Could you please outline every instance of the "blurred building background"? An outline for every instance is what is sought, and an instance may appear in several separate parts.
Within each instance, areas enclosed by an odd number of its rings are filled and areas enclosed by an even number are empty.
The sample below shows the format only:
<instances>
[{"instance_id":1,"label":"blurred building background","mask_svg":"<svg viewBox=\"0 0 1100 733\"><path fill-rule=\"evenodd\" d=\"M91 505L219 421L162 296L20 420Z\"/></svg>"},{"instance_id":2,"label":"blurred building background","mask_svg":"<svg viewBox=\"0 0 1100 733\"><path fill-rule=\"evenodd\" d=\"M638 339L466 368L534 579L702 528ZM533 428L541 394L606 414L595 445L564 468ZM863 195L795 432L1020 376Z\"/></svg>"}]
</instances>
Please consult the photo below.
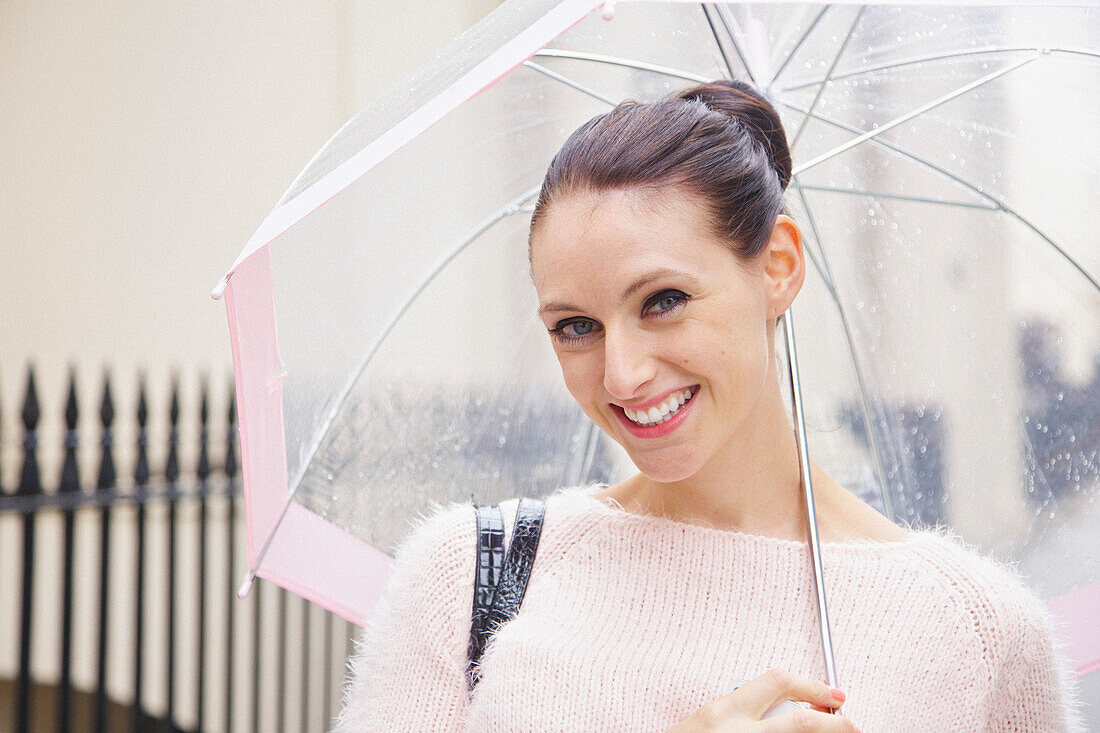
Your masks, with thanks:
<instances>
[{"instance_id":1,"label":"blurred building background","mask_svg":"<svg viewBox=\"0 0 1100 733\"><path fill-rule=\"evenodd\" d=\"M38 398L37 456L43 490L57 490L66 453L65 409L70 377L74 378L80 445L74 450L82 490L94 490L101 463L100 424L105 371L109 370L115 418L113 455L123 498L145 484L155 497L164 495L170 458L172 388L177 385L179 490L194 493L198 482L201 386L208 386L210 492L221 494L233 484L221 471L227 448L232 366L224 307L208 295L256 227L311 156L357 109L495 7L495 0L429 0L415 3L359 2L172 3L14 2L0 3L0 409L0 485L5 495L17 491L24 463L22 412L30 364L34 366ZM144 728L163 729L170 704L178 729L197 730L193 615L197 501L180 503L176 594L184 599L176 625L176 689L171 704L166 696L167 502L149 503L145 647ZM64 512L45 511L35 527L31 730L54 730L62 638ZM283 710L271 703L277 673L287 662L269 642L291 621L290 648L305 634L305 611L261 583L253 592L267 606L260 654L243 641L239 651L234 730L323 729L324 711ZM108 682L112 727L131 729L135 621L132 609L135 509L127 504L114 510ZM96 688L95 648L99 509L76 510L72 634L73 730L91 730L94 722L87 694ZM14 730L19 648L22 519L10 513L0 517L0 731ZM206 654L214 672L208 677L203 730L225 730L224 614L210 610ZM218 568L226 552L225 498L210 498L210 540L204 555ZM149 481L136 481L139 378L145 375ZM327 620L336 660L327 697L337 705L347 628ZM238 604L237 633L250 638L256 600ZM235 578L236 585L244 575L243 534L238 533ZM264 684L264 707L252 707L253 677Z\"/></svg>"}]
</instances>

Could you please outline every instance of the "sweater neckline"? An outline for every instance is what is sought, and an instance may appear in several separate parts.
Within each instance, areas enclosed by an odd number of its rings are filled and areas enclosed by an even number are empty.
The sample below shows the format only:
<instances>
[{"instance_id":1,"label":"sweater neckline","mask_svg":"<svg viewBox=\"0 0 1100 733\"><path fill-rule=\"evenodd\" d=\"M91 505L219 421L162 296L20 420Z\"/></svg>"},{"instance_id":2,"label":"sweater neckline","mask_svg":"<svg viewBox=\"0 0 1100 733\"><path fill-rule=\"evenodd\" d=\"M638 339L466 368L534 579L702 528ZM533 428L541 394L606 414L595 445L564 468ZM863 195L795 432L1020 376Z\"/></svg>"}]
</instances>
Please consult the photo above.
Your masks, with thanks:
<instances>
[{"instance_id":1,"label":"sweater neckline","mask_svg":"<svg viewBox=\"0 0 1100 733\"><path fill-rule=\"evenodd\" d=\"M734 540L764 547L789 550L806 551L808 546L807 542L750 533L735 529L722 529L651 514L642 514L628 511L616 502L595 496L596 492L607 487L601 484L563 488L558 491L558 495L567 499L574 499L578 505L589 508L611 518L637 526L680 531L714 539ZM886 541L867 539L822 542L821 546L829 550L887 552L918 546L928 539L937 536L935 530L917 531L906 528L907 536L904 540Z\"/></svg>"}]
</instances>

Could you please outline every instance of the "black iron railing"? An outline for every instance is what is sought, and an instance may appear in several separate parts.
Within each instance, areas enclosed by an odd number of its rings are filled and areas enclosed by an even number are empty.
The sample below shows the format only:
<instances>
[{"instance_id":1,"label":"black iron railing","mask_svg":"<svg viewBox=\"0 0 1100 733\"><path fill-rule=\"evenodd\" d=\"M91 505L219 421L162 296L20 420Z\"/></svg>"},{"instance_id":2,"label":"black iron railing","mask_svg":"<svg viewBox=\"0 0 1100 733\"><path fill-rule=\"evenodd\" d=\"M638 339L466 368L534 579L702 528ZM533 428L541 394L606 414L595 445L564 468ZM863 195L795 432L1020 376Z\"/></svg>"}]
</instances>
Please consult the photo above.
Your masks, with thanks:
<instances>
[{"instance_id":1,"label":"black iron railing","mask_svg":"<svg viewBox=\"0 0 1100 733\"><path fill-rule=\"evenodd\" d=\"M339 687L352 629L340 619L273 586L260 583L245 602L234 595L245 568L234 402L227 399L222 446L212 446L209 391L204 385L197 396L197 432L189 446L196 458L188 470L181 463L181 393L176 383L172 387L162 471L151 470L148 408L144 382L138 386L130 480L120 482L115 456L116 415L110 380L105 380L98 413L97 476L93 486L83 483L79 468L79 412L75 381L70 377L66 404L64 451L55 487L44 486L39 455L40 416L38 390L31 370L21 410L23 436L18 484L12 492L0 486L0 535L19 552L0 555L0 570L15 578L16 614L0 616L0 632L19 643L0 649L0 731L327 731L339 700ZM41 594L43 585L57 592ZM82 673L73 667L79 656Z\"/></svg>"}]
</instances>

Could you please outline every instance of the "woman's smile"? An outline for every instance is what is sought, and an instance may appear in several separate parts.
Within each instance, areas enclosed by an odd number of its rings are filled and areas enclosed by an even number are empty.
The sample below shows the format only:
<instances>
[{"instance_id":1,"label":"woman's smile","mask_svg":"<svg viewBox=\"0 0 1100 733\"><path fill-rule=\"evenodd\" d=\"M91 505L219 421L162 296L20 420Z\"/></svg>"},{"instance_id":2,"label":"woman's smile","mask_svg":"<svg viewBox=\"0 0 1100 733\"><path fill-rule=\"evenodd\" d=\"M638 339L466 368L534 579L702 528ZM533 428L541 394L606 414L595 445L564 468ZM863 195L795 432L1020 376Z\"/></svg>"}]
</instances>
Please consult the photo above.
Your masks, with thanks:
<instances>
[{"instance_id":1,"label":"woman's smile","mask_svg":"<svg viewBox=\"0 0 1100 733\"><path fill-rule=\"evenodd\" d=\"M633 407L612 404L630 432L637 437L648 438L663 437L682 425L691 410L692 399L699 389L698 384L684 389L676 389L665 395Z\"/></svg>"}]
</instances>

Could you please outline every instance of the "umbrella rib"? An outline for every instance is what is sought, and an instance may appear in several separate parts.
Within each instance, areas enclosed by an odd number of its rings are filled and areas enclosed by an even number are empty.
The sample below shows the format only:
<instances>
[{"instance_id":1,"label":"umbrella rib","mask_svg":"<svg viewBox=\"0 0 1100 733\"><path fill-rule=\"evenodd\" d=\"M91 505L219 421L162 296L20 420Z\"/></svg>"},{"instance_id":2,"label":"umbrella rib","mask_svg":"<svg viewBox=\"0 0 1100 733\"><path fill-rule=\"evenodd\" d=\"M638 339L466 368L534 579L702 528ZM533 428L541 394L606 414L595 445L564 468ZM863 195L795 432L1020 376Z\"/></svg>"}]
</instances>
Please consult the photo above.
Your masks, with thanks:
<instances>
[{"instance_id":1,"label":"umbrella rib","mask_svg":"<svg viewBox=\"0 0 1100 733\"><path fill-rule=\"evenodd\" d=\"M832 80L837 81L872 73L935 61L972 56L978 56L995 53L1048 52L1054 54L1069 54L1082 55L1100 58L1100 53L1082 49L1064 48L1057 48L1045 49L1033 47L988 47L988 48L932 54L848 71L833 75ZM820 79L796 84L782 88L780 92L787 92L796 91L820 84Z\"/></svg>"},{"instance_id":2,"label":"umbrella rib","mask_svg":"<svg viewBox=\"0 0 1100 733\"><path fill-rule=\"evenodd\" d=\"M812 248L806 243L804 243L804 251L809 258L811 263L821 279L826 289L834 301L838 301L838 295L835 288L835 284L831 272L819 261ZM812 217L812 213L807 208L807 214L810 218L810 226L814 231L815 241L820 249L821 241L816 232L816 224ZM806 206L806 202L803 196L803 205ZM797 185L793 188L800 188Z\"/></svg>"},{"instance_id":3,"label":"umbrella rib","mask_svg":"<svg viewBox=\"0 0 1100 733\"><path fill-rule=\"evenodd\" d=\"M719 51L726 67L731 80L736 78L736 73L732 62L727 52L711 16L711 10L705 3L701 3L700 5Z\"/></svg>"},{"instance_id":4,"label":"umbrella rib","mask_svg":"<svg viewBox=\"0 0 1100 733\"><path fill-rule=\"evenodd\" d=\"M1000 201L965 179L892 143L879 139L872 139L871 142L925 167L934 172L947 178L991 203L992 207L1012 217L1032 231L1049 245L1088 281L1096 290L1100 292L1100 282L1088 272L1086 268L1061 246L1016 210ZM817 120L851 133L859 133L859 129L826 117L816 112L813 116ZM805 109L788 102L781 102L784 106L799 112L806 113Z\"/></svg>"},{"instance_id":5,"label":"umbrella rib","mask_svg":"<svg viewBox=\"0 0 1100 733\"><path fill-rule=\"evenodd\" d=\"M835 283L833 283L830 276L809 246L804 246L804 251L809 258L814 268L818 273L831 297L835 300L838 298L835 288Z\"/></svg>"},{"instance_id":6,"label":"umbrella rib","mask_svg":"<svg viewBox=\"0 0 1100 733\"><path fill-rule=\"evenodd\" d=\"M541 186L526 191L492 214L469 235L442 258L400 306L372 344L341 392L332 408L328 411L323 422L290 484L287 499L278 518L257 555L257 560L248 572L240 594L248 588L254 580L258 569L262 563L277 531L283 520L312 460L319 449L324 436L328 434L337 414L350 395L355 385L389 334L415 301L451 261L465 250L470 244L500 221L512 215L519 213L523 203L538 193Z\"/></svg>"},{"instance_id":7,"label":"umbrella rib","mask_svg":"<svg viewBox=\"0 0 1100 733\"><path fill-rule=\"evenodd\" d=\"M867 141L875 138L885 132L941 105L988 83L1006 74L1032 62L1043 56L1046 52L1041 52L1033 56L971 82L951 92L862 134L796 167L792 174L800 174L847 151ZM812 109L807 115L812 117Z\"/></svg>"},{"instance_id":8,"label":"umbrella rib","mask_svg":"<svg viewBox=\"0 0 1100 733\"><path fill-rule=\"evenodd\" d=\"M882 464L882 455L875 433L870 406L867 400L867 383L862 365L857 354L845 308L835 290L835 282L816 219L805 195L805 188L798 184L798 192L809 221L811 231L818 246L827 276L831 285L830 290L839 315L846 342L858 385L859 400L872 454L885 515L895 521L893 502L890 497L885 468Z\"/></svg>"},{"instance_id":9,"label":"umbrella rib","mask_svg":"<svg viewBox=\"0 0 1100 733\"><path fill-rule=\"evenodd\" d=\"M704 83L711 81L711 77L681 69L630 59L586 52L544 48L534 54L537 57L549 57L594 62L650 72L697 83ZM832 82L871 72L927 61L996 52L1015 51L1037 52L1041 50L1030 47L1008 49L990 49L938 55L904 61L897 64L889 64L832 75ZM1100 57L1100 53L1094 53L1080 50L1056 48L1049 50L1051 54L1065 53ZM793 91L820 84L820 80L783 88L782 92ZM791 108L806 113L804 109L788 104Z\"/></svg>"},{"instance_id":10,"label":"umbrella rib","mask_svg":"<svg viewBox=\"0 0 1100 733\"><path fill-rule=\"evenodd\" d=\"M608 104L614 107L617 103L608 97L545 67L530 61L525 61L524 66L547 76L572 88L585 94Z\"/></svg>"},{"instance_id":11,"label":"umbrella rib","mask_svg":"<svg viewBox=\"0 0 1100 733\"><path fill-rule=\"evenodd\" d=\"M838 50L825 77L819 86L807 114L797 132L794 139L788 147L792 156L797 145L805 130L808 126L814 112L839 62L852 38L866 6L860 6L846 36L840 45Z\"/></svg>"},{"instance_id":12,"label":"umbrella rib","mask_svg":"<svg viewBox=\"0 0 1100 733\"><path fill-rule=\"evenodd\" d=\"M999 211L1002 207L952 200L944 200L925 197L911 196L859 189L845 189L836 187L801 184L796 181L792 187L801 190L807 190L850 195L860 195L879 198L957 207L983 210L988 211Z\"/></svg>"},{"instance_id":13,"label":"umbrella rib","mask_svg":"<svg viewBox=\"0 0 1100 733\"><path fill-rule=\"evenodd\" d=\"M833 5L824 5L820 11L810 24L775 72L769 82L768 86L770 87L775 84L778 79L822 18Z\"/></svg>"},{"instance_id":14,"label":"umbrella rib","mask_svg":"<svg viewBox=\"0 0 1100 733\"><path fill-rule=\"evenodd\" d=\"M1050 483L1046 472L1035 454L1035 448L1026 430L1021 423L1017 422L1017 431L1020 435L1022 445L1026 453L1026 459L1038 474L1041 485L1048 490L1047 496L1040 505L1040 510L1046 510L1053 497L1049 492L1050 488ZM1035 536L1035 528L1034 524L1029 524L1026 541L1029 543L1041 541L1046 535L1049 528L1049 522L1045 522L1037 538ZM1031 483L1034 487L1034 478Z\"/></svg>"},{"instance_id":15,"label":"umbrella rib","mask_svg":"<svg viewBox=\"0 0 1100 733\"><path fill-rule=\"evenodd\" d=\"M549 57L596 62L651 72L698 83L705 83L712 80L708 77L684 70L628 59L585 52L554 49L543 49L535 53L536 57Z\"/></svg>"},{"instance_id":16,"label":"umbrella rib","mask_svg":"<svg viewBox=\"0 0 1100 733\"><path fill-rule=\"evenodd\" d=\"M739 26L726 5L718 5L716 9L718 17L748 75L749 79L754 86L759 86L752 69L749 64L747 58L742 50L738 41L738 34L742 34Z\"/></svg>"},{"instance_id":17,"label":"umbrella rib","mask_svg":"<svg viewBox=\"0 0 1100 733\"><path fill-rule=\"evenodd\" d=\"M586 481L594 463L595 457L596 446L598 442L599 431L594 424L589 419L585 436L583 454L575 472L570 481L570 485L578 485Z\"/></svg>"}]
</instances>

